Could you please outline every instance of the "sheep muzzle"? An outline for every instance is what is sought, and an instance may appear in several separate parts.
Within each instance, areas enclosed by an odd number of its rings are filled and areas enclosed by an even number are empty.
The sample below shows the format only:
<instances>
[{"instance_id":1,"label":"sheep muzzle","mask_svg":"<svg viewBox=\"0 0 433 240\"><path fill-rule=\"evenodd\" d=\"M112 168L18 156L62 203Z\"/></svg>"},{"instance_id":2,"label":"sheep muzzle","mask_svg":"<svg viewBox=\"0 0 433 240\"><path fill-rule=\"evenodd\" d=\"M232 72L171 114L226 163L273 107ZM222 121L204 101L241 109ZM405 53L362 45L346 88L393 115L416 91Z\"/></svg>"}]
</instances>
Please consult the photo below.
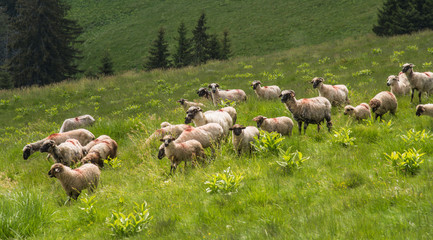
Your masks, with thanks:
<instances>
[{"instance_id":1,"label":"sheep muzzle","mask_svg":"<svg viewBox=\"0 0 433 240\"><path fill-rule=\"evenodd\" d=\"M160 159L164 158L165 154L165 149L163 148L159 150L158 155L158 159Z\"/></svg>"},{"instance_id":2,"label":"sheep muzzle","mask_svg":"<svg viewBox=\"0 0 433 240\"><path fill-rule=\"evenodd\" d=\"M191 119L188 115L186 118L185 116L185 124L187 124L191 123L192 119L192 117Z\"/></svg>"},{"instance_id":3,"label":"sheep muzzle","mask_svg":"<svg viewBox=\"0 0 433 240\"><path fill-rule=\"evenodd\" d=\"M28 159L31 154L31 149L27 147L27 148L24 149L23 154L23 159L26 160Z\"/></svg>"}]
</instances>

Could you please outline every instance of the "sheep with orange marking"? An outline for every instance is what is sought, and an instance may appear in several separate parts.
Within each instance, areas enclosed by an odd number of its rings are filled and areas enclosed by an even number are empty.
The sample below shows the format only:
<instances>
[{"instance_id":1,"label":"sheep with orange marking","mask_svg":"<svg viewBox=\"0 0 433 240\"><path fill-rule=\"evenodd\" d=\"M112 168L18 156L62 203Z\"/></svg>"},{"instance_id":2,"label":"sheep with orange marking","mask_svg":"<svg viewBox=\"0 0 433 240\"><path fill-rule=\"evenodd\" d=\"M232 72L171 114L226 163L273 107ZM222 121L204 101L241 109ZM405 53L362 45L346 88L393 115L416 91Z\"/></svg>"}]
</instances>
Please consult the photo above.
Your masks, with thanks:
<instances>
[{"instance_id":1,"label":"sheep with orange marking","mask_svg":"<svg viewBox=\"0 0 433 240\"><path fill-rule=\"evenodd\" d=\"M218 106L218 105L221 101L222 100L226 101L227 100L239 102L242 101L246 101L247 97L244 91L240 89L224 90L220 90L219 88L219 84L215 83L213 83L208 85L208 88L212 89L211 90L211 94L214 105L214 106Z\"/></svg>"},{"instance_id":2,"label":"sheep with orange marking","mask_svg":"<svg viewBox=\"0 0 433 240\"><path fill-rule=\"evenodd\" d=\"M395 115L398 105L397 99L396 98L394 94L388 91L382 91L370 100L369 105L372 111L375 115L375 120L379 117L382 121L382 117L385 113L389 112L394 115Z\"/></svg>"},{"instance_id":3,"label":"sheep with orange marking","mask_svg":"<svg viewBox=\"0 0 433 240\"><path fill-rule=\"evenodd\" d=\"M183 161L185 162L185 169L188 161L189 162L195 161L199 159L203 159L205 156L203 148L199 141L195 140L181 141L177 140L169 135L167 135L163 138L159 140L163 142L165 154L171 162L171 166L170 173L174 173L178 165Z\"/></svg>"},{"instance_id":4,"label":"sheep with orange marking","mask_svg":"<svg viewBox=\"0 0 433 240\"><path fill-rule=\"evenodd\" d=\"M159 139L166 135L171 135L174 137L178 137L184 130L192 128L190 127L192 126L185 124L179 124L173 125L167 122L162 122L164 123L161 123L162 128L155 130L155 132L151 134L145 142L145 146L146 145L150 144L151 141ZM162 126L166 126L164 127L162 127Z\"/></svg>"},{"instance_id":5,"label":"sheep with orange marking","mask_svg":"<svg viewBox=\"0 0 433 240\"><path fill-rule=\"evenodd\" d=\"M95 119L90 115L83 115L81 116L80 116L73 118L66 119L63 123L61 129L60 127L59 133L61 133L76 129L88 126L91 126L95 121Z\"/></svg>"},{"instance_id":6,"label":"sheep with orange marking","mask_svg":"<svg viewBox=\"0 0 433 240\"><path fill-rule=\"evenodd\" d=\"M399 74L398 76L392 75L388 76L387 81L387 86L390 86L391 90L391 92L395 95L406 95L410 93L411 89L410 84L407 79L405 74Z\"/></svg>"},{"instance_id":7,"label":"sheep with orange marking","mask_svg":"<svg viewBox=\"0 0 433 240\"><path fill-rule=\"evenodd\" d=\"M310 82L313 84L313 88L317 88L319 92L319 96L328 99L332 106L337 106L343 104L348 104L349 102L348 95L349 91L345 85L334 85L324 84L324 78L320 77L316 77Z\"/></svg>"},{"instance_id":8,"label":"sheep with orange marking","mask_svg":"<svg viewBox=\"0 0 433 240\"><path fill-rule=\"evenodd\" d=\"M74 139L69 139L64 142L58 145L57 146L54 140L46 140L40 148L40 152L48 152L54 159L57 163L61 163L67 166L71 166L72 164L80 161L84 156L85 152L83 147L78 140Z\"/></svg>"},{"instance_id":9,"label":"sheep with orange marking","mask_svg":"<svg viewBox=\"0 0 433 240\"><path fill-rule=\"evenodd\" d=\"M288 117L283 116L283 117L272 118L268 118L263 116L258 116L252 119L252 120L256 122L257 124L257 128L260 128L268 132L276 132L285 135L291 136L292 132L293 125L294 125L292 120Z\"/></svg>"},{"instance_id":10,"label":"sheep with orange marking","mask_svg":"<svg viewBox=\"0 0 433 240\"><path fill-rule=\"evenodd\" d=\"M419 103L421 103L421 96L423 92L426 92L429 96L429 94L433 89L433 73L431 72L423 72L425 73L418 72L414 72L412 68L416 65L409 63L407 63L403 65L402 71L406 76L410 83L410 85L412 90L411 97L411 102L412 102L415 90L419 91Z\"/></svg>"},{"instance_id":11,"label":"sheep with orange marking","mask_svg":"<svg viewBox=\"0 0 433 240\"><path fill-rule=\"evenodd\" d=\"M213 111L207 111L203 113L203 110L199 107L192 107L188 109L187 114L185 118L185 124L189 123L194 122L195 126L202 126L209 123L216 123L220 125L223 129L224 135L227 136L229 132L229 128L233 126L233 121L231 117L227 112L220 109L221 110Z\"/></svg>"},{"instance_id":12,"label":"sheep with orange marking","mask_svg":"<svg viewBox=\"0 0 433 240\"><path fill-rule=\"evenodd\" d=\"M268 86L261 86L262 83L259 81L253 81L251 85L256 94L258 98L265 99L278 99L280 94L281 94L281 90L278 86L274 85Z\"/></svg>"},{"instance_id":13,"label":"sheep with orange marking","mask_svg":"<svg viewBox=\"0 0 433 240\"><path fill-rule=\"evenodd\" d=\"M344 115L354 116L353 117L360 122L364 119L371 119L371 113L369 105L366 103L362 103L355 107L351 105L349 105L345 106L344 111Z\"/></svg>"},{"instance_id":14,"label":"sheep with orange marking","mask_svg":"<svg viewBox=\"0 0 433 240\"><path fill-rule=\"evenodd\" d=\"M92 142L91 143L95 142L96 143L87 150L87 155L84 156L81 160L82 163L92 163L97 165L102 168L104 164L104 160L110 158L110 159L114 159L117 155L117 149L118 147L117 142L106 135L102 135L96 139ZM84 147L87 148L90 143Z\"/></svg>"},{"instance_id":15,"label":"sheep with orange marking","mask_svg":"<svg viewBox=\"0 0 433 240\"><path fill-rule=\"evenodd\" d=\"M255 136L259 137L260 135L259 131L256 127L252 126L248 126L246 127L242 125L236 124L234 126L229 129L233 132L232 136L232 140L235 151L240 155L242 151L243 152L247 152L251 153L252 149L252 145L251 144L254 140Z\"/></svg>"},{"instance_id":16,"label":"sheep with orange marking","mask_svg":"<svg viewBox=\"0 0 433 240\"><path fill-rule=\"evenodd\" d=\"M182 98L181 99L177 101L182 106L185 111L187 111L190 107L194 106L199 107L204 107L204 104L195 102L192 102Z\"/></svg>"}]
</instances>

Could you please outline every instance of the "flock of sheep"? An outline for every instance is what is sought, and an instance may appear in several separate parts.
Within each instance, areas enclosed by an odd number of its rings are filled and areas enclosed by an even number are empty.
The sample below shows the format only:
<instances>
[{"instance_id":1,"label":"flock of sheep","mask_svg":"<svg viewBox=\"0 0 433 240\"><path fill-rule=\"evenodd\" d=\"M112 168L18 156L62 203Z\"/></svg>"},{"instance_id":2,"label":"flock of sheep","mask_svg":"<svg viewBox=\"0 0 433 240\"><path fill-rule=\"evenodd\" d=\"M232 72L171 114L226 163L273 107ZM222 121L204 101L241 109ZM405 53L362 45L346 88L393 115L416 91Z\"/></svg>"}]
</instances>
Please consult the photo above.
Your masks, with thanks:
<instances>
[{"instance_id":1,"label":"flock of sheep","mask_svg":"<svg viewBox=\"0 0 433 240\"><path fill-rule=\"evenodd\" d=\"M203 161L205 157L204 149L209 147L213 155L217 146L232 133L232 140L235 151L239 154L243 152L251 152L254 137L259 137L259 128L265 131L291 136L294 123L291 118L284 116L269 118L260 115L252 119L258 126L244 126L236 123L237 119L236 109L232 107L226 107L216 110L203 111L204 104L180 99L179 103L186 112L184 124L173 125L167 122L161 123L161 127L148 137L145 143L147 145L156 140L161 140L158 155L159 160L166 157L171 161L171 168L169 172L173 173L182 161L187 167L187 162ZM293 118L298 124L299 133L302 134L302 124L305 132L309 124L316 124L319 132L322 122L326 122L327 127L330 132L333 125L331 119L331 106L344 106L344 115L351 115L358 121L371 118L371 112L375 113L375 119L380 118L388 112L395 114L398 105L396 95L407 95L412 89L411 102L415 90L419 91L419 103L423 92L428 93L433 90L433 73L429 72L422 73L413 71L414 64L403 64L402 72L397 76L392 75L388 77L387 85L391 87L391 91L382 91L370 100L369 104L361 103L355 107L350 105L348 97L349 91L345 85L326 85L323 78L317 77L311 81L313 88L318 88L319 97L296 99L294 90L282 90L277 86L261 86L261 81L254 81L251 85L259 99L280 99L292 114ZM81 128L92 124L95 120L89 115L66 119L59 133L53 134L43 139L25 146L23 150L23 158L27 159L35 151L46 152L57 162L49 170L49 176L58 178L69 197L76 199L84 188L91 191L97 187L101 168L106 158L115 158L117 154L117 143L107 135L103 135L97 138L89 131ZM239 89L229 90L220 90L218 84L212 83L206 88L200 88L197 92L198 96L208 99L216 106L223 100L238 101L246 101L247 97L244 91ZM416 115L428 115L433 117L433 104L421 104L416 107ZM80 167L73 169L69 167L77 163L82 163ZM195 127L187 124L194 122Z\"/></svg>"}]
</instances>

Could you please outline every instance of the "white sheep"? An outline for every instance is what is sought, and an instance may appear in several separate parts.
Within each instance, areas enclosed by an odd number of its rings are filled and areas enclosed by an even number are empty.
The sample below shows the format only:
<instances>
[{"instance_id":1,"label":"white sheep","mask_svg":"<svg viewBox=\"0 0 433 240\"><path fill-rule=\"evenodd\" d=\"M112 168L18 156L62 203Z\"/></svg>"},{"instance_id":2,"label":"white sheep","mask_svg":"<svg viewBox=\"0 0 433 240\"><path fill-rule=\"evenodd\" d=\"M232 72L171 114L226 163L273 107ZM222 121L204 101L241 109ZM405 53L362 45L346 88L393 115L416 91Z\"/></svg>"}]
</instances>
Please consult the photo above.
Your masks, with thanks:
<instances>
[{"instance_id":1,"label":"white sheep","mask_svg":"<svg viewBox=\"0 0 433 240\"><path fill-rule=\"evenodd\" d=\"M187 100L182 98L179 100L178 101L185 111L187 111L190 107L194 106L199 107L204 107L204 104L200 103L187 101Z\"/></svg>"},{"instance_id":2,"label":"white sheep","mask_svg":"<svg viewBox=\"0 0 433 240\"><path fill-rule=\"evenodd\" d=\"M294 119L298 122L298 127L300 135L301 133L302 123L304 123L304 135L306 132L306 130L309 124L317 124L318 132L320 131L320 125L325 119L327 122L328 131L331 131L332 126L331 117L331 104L329 100L323 97L306 98L298 100L295 97L295 92L292 90L283 90L281 97L281 102L285 104L286 108L292 113Z\"/></svg>"},{"instance_id":3,"label":"white sheep","mask_svg":"<svg viewBox=\"0 0 433 240\"><path fill-rule=\"evenodd\" d=\"M276 132L285 135L291 136L293 127L293 120L288 117L283 116L283 117L272 118L268 118L263 116L258 116L252 119L257 123L257 128L260 128L268 132Z\"/></svg>"},{"instance_id":4,"label":"white sheep","mask_svg":"<svg viewBox=\"0 0 433 240\"><path fill-rule=\"evenodd\" d=\"M28 144L23 148L23 159L27 160L29 156L35 152L40 150L41 147L43 143L47 140L52 140L54 141L56 145L60 144L64 142L68 139L77 139L80 143L83 147L84 146L90 142L95 139L95 136L89 131L85 129L78 129L74 130L62 133L56 133L52 134L45 138L36 142Z\"/></svg>"},{"instance_id":5,"label":"white sheep","mask_svg":"<svg viewBox=\"0 0 433 240\"><path fill-rule=\"evenodd\" d=\"M145 145L151 144L149 143L154 140L159 139L166 135L171 135L175 137L179 136L184 130L191 128L191 126L186 124L182 124L172 125L171 124L167 122L163 122L162 124L161 122L161 126L166 126L156 130L153 134L151 134L145 142Z\"/></svg>"},{"instance_id":6,"label":"white sheep","mask_svg":"<svg viewBox=\"0 0 433 240\"><path fill-rule=\"evenodd\" d=\"M348 90L346 86L344 85L332 85L324 84L325 79L320 77L316 77L312 79L311 83L313 84L313 88L317 88L319 92L319 96L324 97L329 100L333 107L334 106L335 106L343 104L347 104L349 103L348 94Z\"/></svg>"},{"instance_id":7,"label":"white sheep","mask_svg":"<svg viewBox=\"0 0 433 240\"><path fill-rule=\"evenodd\" d=\"M416 65L409 63L407 63L403 65L402 71L406 76L410 83L411 89L412 89L411 98L411 102L412 102L415 90L419 90L419 103L421 103L421 96L423 92L426 92L428 96L431 90L432 92L433 88L433 73L431 72L423 72L425 73L418 72L414 72L412 68Z\"/></svg>"},{"instance_id":8,"label":"white sheep","mask_svg":"<svg viewBox=\"0 0 433 240\"><path fill-rule=\"evenodd\" d=\"M240 89L224 90L219 90L219 84L215 83L213 83L208 85L208 86L211 90L212 99L214 104L214 106L219 106L218 105L221 101L222 100L227 101L225 100L236 101L246 101L247 97L244 91Z\"/></svg>"},{"instance_id":9,"label":"white sheep","mask_svg":"<svg viewBox=\"0 0 433 240\"><path fill-rule=\"evenodd\" d=\"M197 91L198 96L201 97L205 98L211 101L212 102L213 102L212 95L208 90L208 89L203 87L201 88Z\"/></svg>"},{"instance_id":10,"label":"white sheep","mask_svg":"<svg viewBox=\"0 0 433 240\"><path fill-rule=\"evenodd\" d=\"M256 94L258 98L265 99L278 99L280 94L281 94L281 90L278 86L274 85L270 86L263 86L262 88L260 81L253 81L251 85Z\"/></svg>"},{"instance_id":11,"label":"white sheep","mask_svg":"<svg viewBox=\"0 0 433 240\"><path fill-rule=\"evenodd\" d=\"M375 115L375 121L379 116L381 121L383 115L389 111L391 114L395 115L396 110L398 105L397 100L394 94L388 91L383 91L379 93L376 96L370 100L369 105Z\"/></svg>"},{"instance_id":12,"label":"white sheep","mask_svg":"<svg viewBox=\"0 0 433 240\"><path fill-rule=\"evenodd\" d=\"M48 174L50 177L54 177L58 179L69 197L76 200L80 194L82 190L87 189L91 192L97 188L100 176L100 170L96 165L92 164L85 164L76 169L72 169L60 163L56 163L51 166L50 172L49 170Z\"/></svg>"},{"instance_id":13,"label":"white sheep","mask_svg":"<svg viewBox=\"0 0 433 240\"><path fill-rule=\"evenodd\" d=\"M416 110L416 116L426 115L427 116L433 117L433 104L419 104L421 105L417 105Z\"/></svg>"},{"instance_id":14,"label":"white sheep","mask_svg":"<svg viewBox=\"0 0 433 240\"><path fill-rule=\"evenodd\" d=\"M252 146L251 144L254 140L255 136L259 137L260 136L260 132L259 131L256 127L252 126L247 126L247 127L237 124L236 124L229 130L233 131L232 140L234 147L235 150L240 156L241 152L250 152L251 154Z\"/></svg>"},{"instance_id":15,"label":"white sheep","mask_svg":"<svg viewBox=\"0 0 433 240\"><path fill-rule=\"evenodd\" d=\"M187 115L185 118L185 124L189 124L192 120L194 122L195 126L202 126L209 123L216 123L220 125L223 129L224 135L227 136L229 132L229 128L233 126L233 122L231 116L226 112L222 110L212 111L207 111L203 113L203 110L199 107L192 107L187 110Z\"/></svg>"},{"instance_id":16,"label":"white sheep","mask_svg":"<svg viewBox=\"0 0 433 240\"><path fill-rule=\"evenodd\" d=\"M182 142L178 140L169 135L165 135L163 139L160 139L160 141L164 142L164 150L167 157L171 162L171 166L170 173L174 173L178 165L183 161L185 162L185 169L188 161L194 161L198 159L203 159L205 156L203 148L199 141L195 140L190 140Z\"/></svg>"},{"instance_id":17,"label":"white sheep","mask_svg":"<svg viewBox=\"0 0 433 240\"><path fill-rule=\"evenodd\" d=\"M85 155L85 151L83 147L78 140L74 139L69 139L64 142L58 145L57 146L54 140L46 140L40 148L40 152L48 152L54 159L57 163L61 163L67 166L71 166L71 164L79 162Z\"/></svg>"},{"instance_id":18,"label":"white sheep","mask_svg":"<svg viewBox=\"0 0 433 240\"><path fill-rule=\"evenodd\" d=\"M345 106L344 111L344 115L349 115L354 117L359 122L363 120L364 119L371 119L371 113L369 105L366 103L362 103L355 107L351 105L349 105Z\"/></svg>"},{"instance_id":19,"label":"white sheep","mask_svg":"<svg viewBox=\"0 0 433 240\"><path fill-rule=\"evenodd\" d=\"M105 138L105 139L101 140L95 145L91 147L88 151L87 155L84 156L81 160L82 163L89 163L89 162L97 165L102 168L104 164L104 159L110 158L113 159L117 156L117 150L118 146L116 141L110 138L109 139Z\"/></svg>"},{"instance_id":20,"label":"white sheep","mask_svg":"<svg viewBox=\"0 0 433 240\"><path fill-rule=\"evenodd\" d=\"M63 123L61 129L60 127L59 133L61 133L76 129L88 126L91 126L95 121L95 119L90 115L83 115L81 116L80 116L73 118L66 119Z\"/></svg>"},{"instance_id":21,"label":"white sheep","mask_svg":"<svg viewBox=\"0 0 433 240\"><path fill-rule=\"evenodd\" d=\"M107 135L102 135L92 141L88 143L88 144L83 147L85 152L88 153L91 148L97 144L98 144L105 140L109 140L112 138Z\"/></svg>"},{"instance_id":22,"label":"white sheep","mask_svg":"<svg viewBox=\"0 0 433 240\"><path fill-rule=\"evenodd\" d=\"M237 112L235 108L233 107L225 107L218 110L222 111L227 112L230 116L232 119L233 125L236 124L237 118Z\"/></svg>"},{"instance_id":23,"label":"white sheep","mask_svg":"<svg viewBox=\"0 0 433 240\"><path fill-rule=\"evenodd\" d=\"M391 90L391 92L395 95L408 95L411 90L410 83L408 82L405 74L399 74L398 76L392 75L390 75L387 79L387 86L390 86Z\"/></svg>"}]
</instances>

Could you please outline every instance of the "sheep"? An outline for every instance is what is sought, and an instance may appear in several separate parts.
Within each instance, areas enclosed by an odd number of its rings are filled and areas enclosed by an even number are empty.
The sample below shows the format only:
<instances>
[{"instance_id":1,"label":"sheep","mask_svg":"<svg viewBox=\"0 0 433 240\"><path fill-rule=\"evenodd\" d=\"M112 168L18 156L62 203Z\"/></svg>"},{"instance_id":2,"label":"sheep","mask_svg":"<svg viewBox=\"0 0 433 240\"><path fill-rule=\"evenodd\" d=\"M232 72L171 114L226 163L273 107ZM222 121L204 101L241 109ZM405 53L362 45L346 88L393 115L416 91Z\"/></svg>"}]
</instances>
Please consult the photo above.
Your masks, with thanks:
<instances>
[{"instance_id":1,"label":"sheep","mask_svg":"<svg viewBox=\"0 0 433 240\"><path fill-rule=\"evenodd\" d=\"M240 155L242 151L243 152L249 151L251 153L252 149L252 145L251 144L254 140L254 136L260 137L260 133L259 131L256 127L252 126L247 126L247 127L237 124L230 128L231 131L233 131L232 140L234 147L235 151Z\"/></svg>"},{"instance_id":2,"label":"sheep","mask_svg":"<svg viewBox=\"0 0 433 240\"><path fill-rule=\"evenodd\" d=\"M203 87L201 88L197 91L197 93L199 97L203 97L211 101L212 102L213 102L212 95L208 90L208 89Z\"/></svg>"},{"instance_id":3,"label":"sheep","mask_svg":"<svg viewBox=\"0 0 433 240\"><path fill-rule=\"evenodd\" d=\"M191 106L204 107L204 104L200 103L192 102L188 101L185 99L182 98L176 102L179 102L182 107L183 107L186 112Z\"/></svg>"},{"instance_id":4,"label":"sheep","mask_svg":"<svg viewBox=\"0 0 433 240\"><path fill-rule=\"evenodd\" d=\"M163 122L160 124L161 128L164 128L171 125L169 122Z\"/></svg>"},{"instance_id":5,"label":"sheep","mask_svg":"<svg viewBox=\"0 0 433 240\"><path fill-rule=\"evenodd\" d=\"M95 136L89 131L85 129L77 129L75 130L74 130L62 133L58 133L52 134L45 138L36 142L28 144L23 148L23 159L26 160L32 154L37 151L39 151L43 143L47 140L52 140L54 141L56 145L60 144L64 142L68 139L77 139L80 143L83 146L95 139Z\"/></svg>"},{"instance_id":6,"label":"sheep","mask_svg":"<svg viewBox=\"0 0 433 240\"><path fill-rule=\"evenodd\" d=\"M64 142L58 145L57 146L54 140L46 140L40 148L40 152L48 152L54 159L57 163L61 163L69 167L73 163L79 162L85 155L84 149L78 140L74 139L69 139Z\"/></svg>"},{"instance_id":7,"label":"sheep","mask_svg":"<svg viewBox=\"0 0 433 240\"><path fill-rule=\"evenodd\" d=\"M409 93L411 89L410 84L404 74L399 74L398 76L392 75L388 76L387 81L387 86L390 86L391 88L391 92L395 95L404 95L409 94Z\"/></svg>"},{"instance_id":8,"label":"sheep","mask_svg":"<svg viewBox=\"0 0 433 240\"><path fill-rule=\"evenodd\" d=\"M221 100L227 101L225 100L236 101L246 101L247 97L244 91L240 89L226 90L219 90L219 84L215 83L213 83L208 85L208 88L212 89L211 90L211 94L214 105L216 107Z\"/></svg>"},{"instance_id":9,"label":"sheep","mask_svg":"<svg viewBox=\"0 0 433 240\"><path fill-rule=\"evenodd\" d=\"M276 132L285 135L291 136L292 130L294 125L292 120L288 117L282 116L284 117L271 118L267 118L263 116L258 116L252 119L257 123L257 128L260 128L268 132Z\"/></svg>"},{"instance_id":10,"label":"sheep","mask_svg":"<svg viewBox=\"0 0 433 240\"><path fill-rule=\"evenodd\" d=\"M170 173L174 173L178 165L183 161L185 162L185 169L187 165L187 161L192 161L198 159L203 159L205 156L203 148L199 141L195 140L191 140L180 142L171 136L167 135L159 141L164 142L164 150L167 157L171 162L171 166Z\"/></svg>"},{"instance_id":11,"label":"sheep","mask_svg":"<svg viewBox=\"0 0 433 240\"><path fill-rule=\"evenodd\" d=\"M351 105L349 105L345 106L344 111L344 115L349 115L354 116L357 121L360 122L364 119L368 119L369 117L371 120L371 114L369 105L366 103L362 103L355 107Z\"/></svg>"},{"instance_id":12,"label":"sheep","mask_svg":"<svg viewBox=\"0 0 433 240\"><path fill-rule=\"evenodd\" d=\"M317 88L319 92L319 96L327 98L333 106L338 106L343 103L349 104L348 94L348 90L346 86L344 85L334 85L324 84L324 78L320 77L316 77L312 79L311 83L313 84L313 88Z\"/></svg>"},{"instance_id":13,"label":"sheep","mask_svg":"<svg viewBox=\"0 0 433 240\"><path fill-rule=\"evenodd\" d=\"M277 99L281 93L281 89L277 86L275 85L269 86L265 86L261 87L261 83L262 84L260 81L253 81L251 85L256 94L258 98L267 99Z\"/></svg>"},{"instance_id":14,"label":"sheep","mask_svg":"<svg viewBox=\"0 0 433 240\"><path fill-rule=\"evenodd\" d=\"M229 132L229 128L233 126L233 122L232 119L228 113L220 109L221 110L213 111L207 111L203 113L203 110L199 107L190 107L187 112L187 116L185 118L185 124L189 124L192 120L194 122L195 126L202 126L209 123L218 123L223 129L224 136L227 136Z\"/></svg>"},{"instance_id":15,"label":"sheep","mask_svg":"<svg viewBox=\"0 0 433 240\"><path fill-rule=\"evenodd\" d=\"M61 129L60 127L59 133L67 132L68 131L83 127L87 126L91 126L95 121L95 119L90 115L84 115L80 116L73 118L66 119L63 123Z\"/></svg>"},{"instance_id":16,"label":"sheep","mask_svg":"<svg viewBox=\"0 0 433 240\"><path fill-rule=\"evenodd\" d=\"M331 104L329 100L323 97L306 98L298 100L295 97L295 92L292 90L284 90L280 96L281 98L281 102L285 104L286 108L292 113L294 119L298 122L298 127L300 135L303 121L304 123L304 135L306 132L306 130L309 124L317 124L318 133L320 130L320 125L325 119L327 122L328 131L330 132L332 127L331 116Z\"/></svg>"},{"instance_id":17,"label":"sheep","mask_svg":"<svg viewBox=\"0 0 433 240\"><path fill-rule=\"evenodd\" d=\"M51 166L50 172L49 170L48 174L50 177L54 177L58 179L69 197L76 201L82 190L87 189L92 192L96 189L98 184L101 172L97 166L93 164L85 164L76 169L72 169L60 163L56 163Z\"/></svg>"},{"instance_id":18,"label":"sheep","mask_svg":"<svg viewBox=\"0 0 433 240\"><path fill-rule=\"evenodd\" d=\"M235 108L231 107L223 107L225 108L221 108L220 110L228 113L232 119L233 125L236 124L237 117L237 113Z\"/></svg>"},{"instance_id":19,"label":"sheep","mask_svg":"<svg viewBox=\"0 0 433 240\"><path fill-rule=\"evenodd\" d=\"M383 91L379 93L376 96L370 100L369 105L375 115L375 121L379 116L381 121L382 119L382 115L383 115L389 111L391 114L395 115L396 110L398 105L397 100L394 94L388 91Z\"/></svg>"},{"instance_id":20,"label":"sheep","mask_svg":"<svg viewBox=\"0 0 433 240\"><path fill-rule=\"evenodd\" d=\"M421 103L421 96L423 92L427 92L427 96L433 89L433 73L431 72L426 72L422 73L413 71L413 67L416 65L409 63L407 63L403 65L402 71L406 76L410 83L410 86L412 90L411 93L411 102L413 101L414 91L417 90L419 91L419 103Z\"/></svg>"},{"instance_id":21,"label":"sheep","mask_svg":"<svg viewBox=\"0 0 433 240\"><path fill-rule=\"evenodd\" d=\"M171 123L165 122L161 124L162 128L158 129L152 134L151 134L145 142L145 146L146 145L150 144L151 141L161 138L166 135L171 135L175 137L179 136L184 130L192 128L192 126L185 124L181 124L173 125L169 124ZM162 126L166 126L164 127L162 127Z\"/></svg>"},{"instance_id":22,"label":"sheep","mask_svg":"<svg viewBox=\"0 0 433 240\"><path fill-rule=\"evenodd\" d=\"M88 143L88 144L83 147L85 152L88 153L91 148L97 144L101 143L102 141L111 139L112 138L106 135L102 135L92 141Z\"/></svg>"},{"instance_id":23,"label":"sheep","mask_svg":"<svg viewBox=\"0 0 433 240\"><path fill-rule=\"evenodd\" d=\"M427 116L433 117L433 104L419 104L421 105L417 105L416 110L416 116L426 115Z\"/></svg>"},{"instance_id":24,"label":"sheep","mask_svg":"<svg viewBox=\"0 0 433 240\"><path fill-rule=\"evenodd\" d=\"M118 146L116 141L110 138L106 138L102 140L101 140L95 145L91 147L88 151L87 155L84 156L81 160L82 163L89 163L89 162L97 165L102 168L104 164L103 160L109 158L114 159L117 155L117 150ZM102 135L105 136L107 135Z\"/></svg>"}]
</instances>

